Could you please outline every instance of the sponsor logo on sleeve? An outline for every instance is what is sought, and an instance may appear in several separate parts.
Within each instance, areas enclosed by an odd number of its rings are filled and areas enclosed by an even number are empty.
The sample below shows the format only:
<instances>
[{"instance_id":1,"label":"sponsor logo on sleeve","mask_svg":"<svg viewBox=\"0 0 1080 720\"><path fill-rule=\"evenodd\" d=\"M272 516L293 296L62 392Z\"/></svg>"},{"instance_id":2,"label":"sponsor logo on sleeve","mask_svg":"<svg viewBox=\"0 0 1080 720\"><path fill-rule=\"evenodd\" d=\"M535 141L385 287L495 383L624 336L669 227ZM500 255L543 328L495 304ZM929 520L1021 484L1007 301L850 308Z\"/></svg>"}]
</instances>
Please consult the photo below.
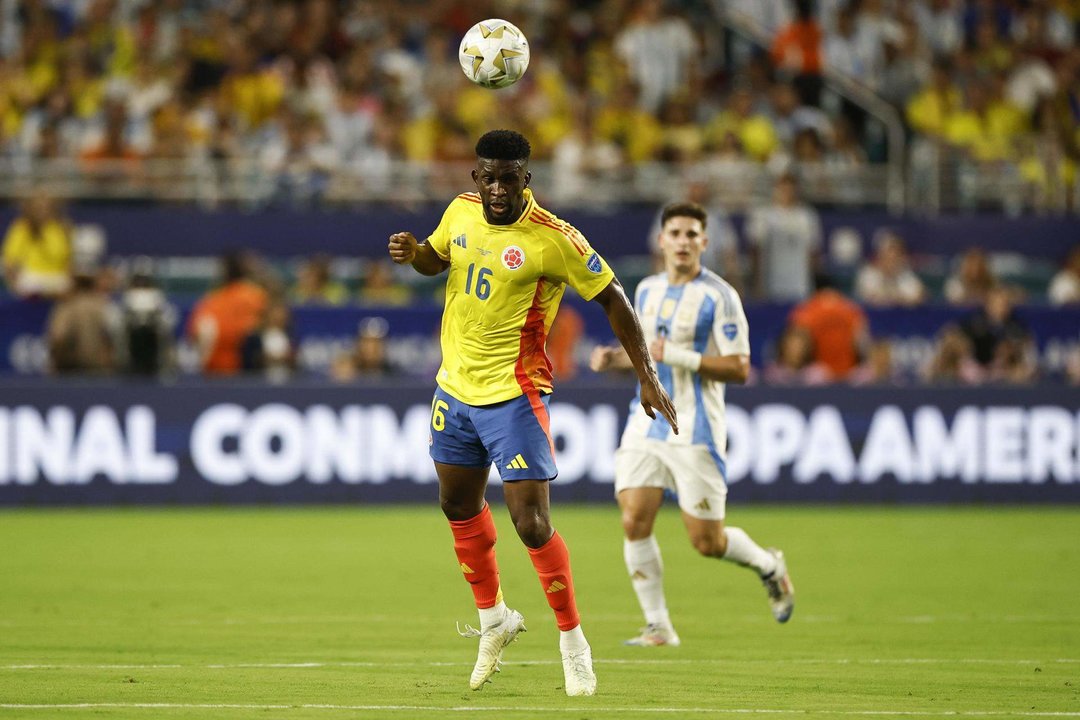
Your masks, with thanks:
<instances>
[{"instance_id":1,"label":"sponsor logo on sleeve","mask_svg":"<svg viewBox=\"0 0 1080 720\"><path fill-rule=\"evenodd\" d=\"M593 252L586 262L586 266L588 270L595 274L601 274L603 267L600 257L597 253Z\"/></svg>"},{"instance_id":2,"label":"sponsor logo on sleeve","mask_svg":"<svg viewBox=\"0 0 1080 720\"><path fill-rule=\"evenodd\" d=\"M727 323L722 326L723 333L727 338L729 340L733 340L738 333L737 325L734 323Z\"/></svg>"}]
</instances>

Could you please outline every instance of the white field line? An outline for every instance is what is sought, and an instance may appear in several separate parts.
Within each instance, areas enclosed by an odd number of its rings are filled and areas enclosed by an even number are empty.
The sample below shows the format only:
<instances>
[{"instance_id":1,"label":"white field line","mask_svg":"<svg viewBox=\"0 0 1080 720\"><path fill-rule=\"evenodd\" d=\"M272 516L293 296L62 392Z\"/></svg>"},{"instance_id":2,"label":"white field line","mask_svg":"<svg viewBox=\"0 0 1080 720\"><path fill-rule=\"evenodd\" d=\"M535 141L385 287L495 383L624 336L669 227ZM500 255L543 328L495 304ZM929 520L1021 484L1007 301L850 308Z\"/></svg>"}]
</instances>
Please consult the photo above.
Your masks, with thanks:
<instances>
[{"instance_id":1,"label":"white field line","mask_svg":"<svg viewBox=\"0 0 1080 720\"><path fill-rule=\"evenodd\" d=\"M798 617L801 623L844 624L872 623L877 624L921 625L943 623L952 624L1045 624L1070 625L1080 623L1080 616L1043 614L989 615L919 615L884 617L874 616L854 619L846 616L805 614ZM381 614L360 615L293 616L204 619L167 619L154 622L155 626L179 627L198 626L320 625L390 623L399 621L395 616ZM69 626L73 627L130 625L132 621L129 617L110 619L58 619L49 621L49 626ZM592 614L589 619L594 622L619 622L640 623L640 616L633 614ZM747 614L727 617L728 621L751 623L772 622L767 614ZM0 618L0 628L39 628L40 623Z\"/></svg>"},{"instance_id":2,"label":"white field line","mask_svg":"<svg viewBox=\"0 0 1080 720\"><path fill-rule=\"evenodd\" d=\"M830 710L743 708L715 708L600 706L589 704L571 708L559 708L559 713L624 713L681 714L690 713L724 715L796 715L805 716L819 714L853 716L952 717L984 717L988 716L1031 717L1080 717L1080 712L1063 711L997 710ZM538 708L531 706L449 706L294 704L133 703L73 703L69 704L0 704L0 710L154 709L159 710L178 709L290 710L369 711L456 713L512 712L536 713Z\"/></svg>"},{"instance_id":3,"label":"white field line","mask_svg":"<svg viewBox=\"0 0 1080 720\"><path fill-rule=\"evenodd\" d=\"M670 665L674 666L711 664L718 665L730 664L809 665L940 665L945 664L1002 665L1080 664L1080 658L1032 659L960 658L850 658L828 659L800 658L784 660L735 658L730 659L626 658L595 658L594 663L601 665ZM153 664L18 664L0 665L0 671L51 670L139 670L172 669L308 669L364 667L472 667L473 662L446 661L350 661L310 662L240 663L188 664L173 663ZM560 660L540 659L529 660L503 661L503 665L561 665Z\"/></svg>"}]
</instances>

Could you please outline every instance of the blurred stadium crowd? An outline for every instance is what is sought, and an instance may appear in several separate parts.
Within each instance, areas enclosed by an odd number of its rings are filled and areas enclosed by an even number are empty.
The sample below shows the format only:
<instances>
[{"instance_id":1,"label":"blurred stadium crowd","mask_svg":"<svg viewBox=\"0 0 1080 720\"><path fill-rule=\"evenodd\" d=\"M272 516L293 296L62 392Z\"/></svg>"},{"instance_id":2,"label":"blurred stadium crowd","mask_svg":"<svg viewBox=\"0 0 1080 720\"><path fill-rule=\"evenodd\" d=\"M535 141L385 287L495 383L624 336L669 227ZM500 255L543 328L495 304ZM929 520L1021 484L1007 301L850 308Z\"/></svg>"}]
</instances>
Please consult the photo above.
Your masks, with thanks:
<instances>
[{"instance_id":1,"label":"blurred stadium crowd","mask_svg":"<svg viewBox=\"0 0 1080 720\"><path fill-rule=\"evenodd\" d=\"M944 261L951 270L940 287L918 270L899 235L884 229L874 241L874 255L835 288L827 277L818 207L885 204L870 191L878 167L902 168L908 208L939 207L944 187L953 187L955 208L1072 213L1077 209L1076 161L1080 156L1080 4L1074 0L698 0L486 1L260 0L0 0L0 185L25 199L3 240L5 287L11 298L56 300L45 333L53 371L158 373L177 366L173 337L181 335L207 374L257 371L287 378L298 366L290 309L307 305L400 307L431 295L384 263L367 262L359 282L335 272L336 259L315 256L284 274L247 253L223 261L223 284L201 298L182 326L149 258L123 264L124 271L79 260L58 199L99 200L128 185L140 199L300 207L386 197L403 204L448 197L460 190L460 172L400 175L397 168L472 162L474 139L493 123L521 130L532 140L546 200L560 204L623 202L625 188L649 188L637 202L689 198L709 206L712 246L704 259L753 301L793 303L789 324L757 374L770 383L1034 382L1043 375L1016 303L1080 304L1080 248L1068 255L1047 285L1020 290L994 274L991 258L978 248ZM533 63L521 83L498 94L468 84L457 65L457 40L477 18L512 17L531 40ZM927 302L968 307L963 319L942 328L930 357L908 378L894 372L889 342L872 339L862 307L918 307ZM350 346L326 366L338 380L397 370L387 353L388 325L374 311ZM573 376L582 356L583 324L572 306L561 314L550 343L557 371ZM214 168L197 176L198 194L177 196L175 177L150 170L158 165ZM251 193L208 192L237 171L250 185ZM1080 355L1066 362L1066 380L1080 384ZM890 141L890 117L902 133L902 157ZM419 177L433 189L427 197L409 195ZM740 238L726 214L745 210Z\"/></svg>"},{"instance_id":2,"label":"blurred stadium crowd","mask_svg":"<svg viewBox=\"0 0 1080 720\"><path fill-rule=\"evenodd\" d=\"M690 0L409 1L386 3L367 0L3 0L0 4L0 155L28 177L52 166L100 176L97 192L112 192L120 179L139 185L147 196L171 197L177 183L146 170L154 163L218 161L244 167L255 201L305 204L377 192L393 175L394 162L470 161L473 139L496 118L533 139L537 159L552 161L556 198L571 201L593 180L615 189L652 161L694 166L698 177L718 186L729 206L748 202L750 168L795 172L820 198L849 204L869 199L860 167L892 160L878 113L868 114L857 98L875 95L896 110L910 136L913 199L933 189L918 184L943 166L957 188L960 204L977 203L979 186L994 181L1007 208L1075 208L1075 161L1080 155L1080 50L1075 45L1080 6L1075 0ZM531 40L534 62L521 84L497 94L469 85L457 67L457 41L476 17L512 16ZM839 83L840 93L828 91L828 73Z\"/></svg>"},{"instance_id":3,"label":"blurred stadium crowd","mask_svg":"<svg viewBox=\"0 0 1080 720\"><path fill-rule=\"evenodd\" d=\"M816 210L798 199L793 177L779 177L773 203L755 209L744 224L745 244L736 243L734 227L721 216L713 219L709 232L717 241L703 260L707 266L720 269L753 307L755 301L791 305L786 329L771 344L759 376L771 384L904 384L914 382L973 384L985 382L1028 384L1043 377L1031 332L1015 308L1018 302L1080 307L1080 243L1074 247L1047 285L1034 295L994 274L990 255L976 246L954 259L953 270L936 294L913 268L902 236L883 228L874 239L875 253L861 264L842 290L829 277ZM45 331L50 370L60 373L129 373L156 376L178 368L174 339L185 338L193 365L209 376L253 372L284 380L300 369L291 309L307 307L359 307L369 309L354 342L324 365L330 376L345 382L364 374L383 375L405 370L429 375L436 368L431 362L392 363L387 350L389 326L379 311L438 301L440 289L412 274L400 274L388 260L365 260L359 277L341 277L329 256L310 257L289 269L265 261L252 252L231 253L221 260L220 284L201 295L181 328L176 308L155 277L155 260L148 256L117 264L79 261L72 249L70 224L56 209L53 200L40 194L30 198L3 238L5 289L16 301L7 308L18 313L18 303L53 303ZM918 308L932 302L966 309L960 320L942 326L931 352L916 372L903 372L893 363L891 343L883 336L875 340L863 308ZM547 342L557 376L574 377L588 353L581 313L564 303ZM1064 381L1080 385L1080 350L1074 348L1063 364Z\"/></svg>"}]
</instances>

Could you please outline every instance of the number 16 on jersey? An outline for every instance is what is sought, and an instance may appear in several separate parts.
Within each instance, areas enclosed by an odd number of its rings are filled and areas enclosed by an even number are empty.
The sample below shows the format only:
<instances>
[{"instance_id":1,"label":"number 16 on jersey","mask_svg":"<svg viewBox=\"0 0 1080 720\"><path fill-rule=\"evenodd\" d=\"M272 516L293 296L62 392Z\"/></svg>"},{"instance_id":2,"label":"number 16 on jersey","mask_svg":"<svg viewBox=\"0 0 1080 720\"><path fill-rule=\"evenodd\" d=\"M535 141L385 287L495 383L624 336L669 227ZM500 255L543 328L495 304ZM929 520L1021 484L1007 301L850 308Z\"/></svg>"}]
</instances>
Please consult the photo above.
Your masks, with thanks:
<instances>
[{"instance_id":1,"label":"number 16 on jersey","mask_svg":"<svg viewBox=\"0 0 1080 720\"><path fill-rule=\"evenodd\" d=\"M476 280L475 287L473 286L474 272L476 269L475 262L468 266L465 284L465 294L473 294L480 300L485 300L490 296L491 288L491 284L489 278L493 273L492 269L485 267L481 267L478 272L475 272Z\"/></svg>"}]
</instances>

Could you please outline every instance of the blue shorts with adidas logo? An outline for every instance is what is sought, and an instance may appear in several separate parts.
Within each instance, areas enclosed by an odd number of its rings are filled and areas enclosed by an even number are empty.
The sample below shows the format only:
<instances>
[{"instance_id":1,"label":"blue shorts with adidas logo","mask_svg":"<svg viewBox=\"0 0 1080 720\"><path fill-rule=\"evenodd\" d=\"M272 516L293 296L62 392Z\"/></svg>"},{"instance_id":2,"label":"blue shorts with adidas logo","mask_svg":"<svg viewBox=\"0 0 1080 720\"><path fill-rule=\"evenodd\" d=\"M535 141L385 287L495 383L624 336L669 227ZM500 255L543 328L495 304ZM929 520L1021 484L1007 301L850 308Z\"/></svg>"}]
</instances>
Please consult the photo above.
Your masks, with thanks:
<instances>
[{"instance_id":1,"label":"blue shorts with adidas logo","mask_svg":"<svg viewBox=\"0 0 1080 720\"><path fill-rule=\"evenodd\" d=\"M437 386L433 400L430 428L430 456L437 463L474 467L487 467L494 461L504 482L520 480L550 480L557 476L553 442L550 435L548 410L549 396L538 392L528 393L510 400L490 405L474 406L459 401Z\"/></svg>"}]
</instances>

